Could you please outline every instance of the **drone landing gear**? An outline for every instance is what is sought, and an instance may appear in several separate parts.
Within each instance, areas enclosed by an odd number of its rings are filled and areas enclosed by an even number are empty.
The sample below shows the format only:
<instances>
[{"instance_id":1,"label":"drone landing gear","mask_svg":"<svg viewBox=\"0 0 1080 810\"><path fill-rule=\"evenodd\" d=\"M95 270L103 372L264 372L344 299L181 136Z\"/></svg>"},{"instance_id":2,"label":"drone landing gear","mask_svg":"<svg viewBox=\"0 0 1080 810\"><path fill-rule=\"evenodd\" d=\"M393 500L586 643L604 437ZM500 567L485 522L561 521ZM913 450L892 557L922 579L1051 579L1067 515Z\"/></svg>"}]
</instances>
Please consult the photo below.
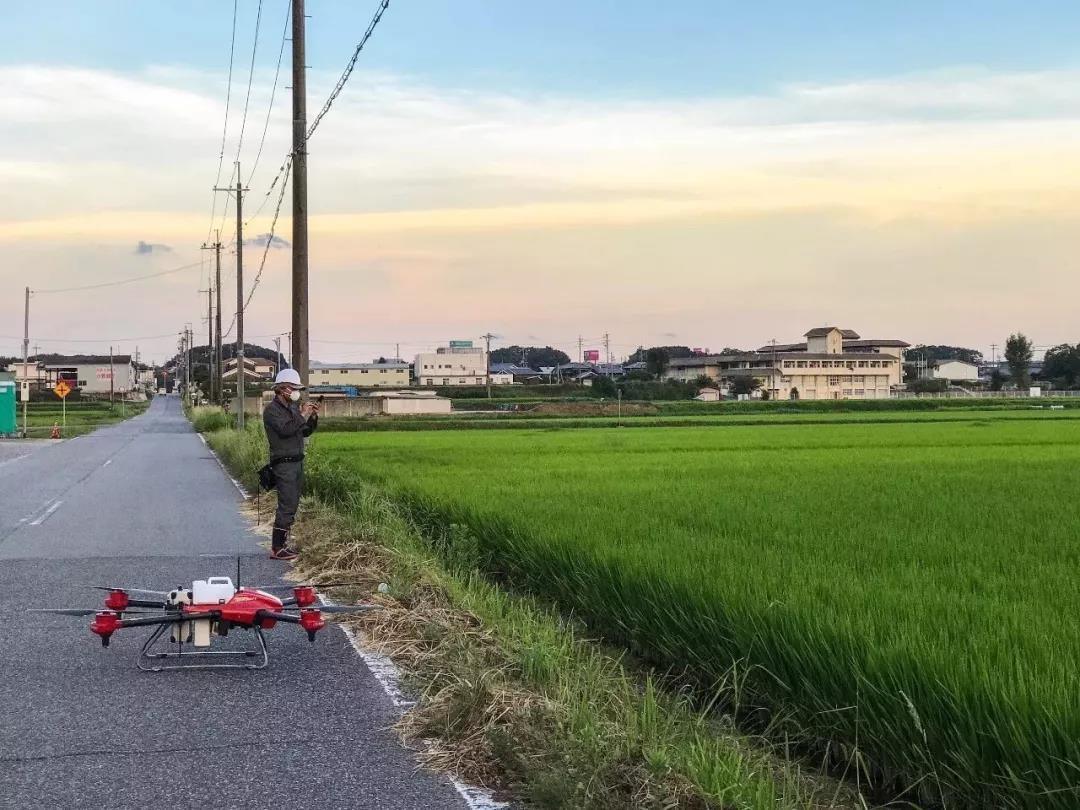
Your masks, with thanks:
<instances>
[{"instance_id":1,"label":"drone landing gear","mask_svg":"<svg viewBox=\"0 0 1080 810\"><path fill-rule=\"evenodd\" d=\"M261 628L257 626L253 628L257 644L252 648L244 650L216 650L200 649L184 650L183 642L176 643L177 651L150 651L156 642L170 630L168 625L159 625L152 633L142 647L137 663L140 670L151 672L188 669L206 669L229 668L257 670L265 668L268 664L268 653L264 635ZM239 656L258 659L254 662L246 663L213 663L213 656ZM193 663L180 663L180 661L194 659ZM152 665L145 663L149 661L159 663ZM167 661L175 661L175 663L164 663Z\"/></svg>"}]
</instances>

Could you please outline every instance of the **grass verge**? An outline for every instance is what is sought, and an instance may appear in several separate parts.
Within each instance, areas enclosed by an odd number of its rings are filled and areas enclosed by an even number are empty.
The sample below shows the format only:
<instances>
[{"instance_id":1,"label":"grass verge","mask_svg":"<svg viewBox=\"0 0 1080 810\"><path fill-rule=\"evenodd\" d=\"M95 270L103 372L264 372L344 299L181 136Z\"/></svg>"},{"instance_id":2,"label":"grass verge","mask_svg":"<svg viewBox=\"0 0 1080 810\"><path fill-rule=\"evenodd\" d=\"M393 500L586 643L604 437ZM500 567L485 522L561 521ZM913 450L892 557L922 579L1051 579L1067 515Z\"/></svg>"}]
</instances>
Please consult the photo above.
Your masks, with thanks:
<instances>
[{"instance_id":1,"label":"grass verge","mask_svg":"<svg viewBox=\"0 0 1080 810\"><path fill-rule=\"evenodd\" d=\"M475 569L476 539L462 526L445 527L454 542L435 547L385 494L336 465L324 463L315 455L308 468L309 491L295 532L303 550L298 573L309 577L346 577L361 584L349 596L369 598L381 582L389 587L375 596L384 608L356 619L355 627L367 643L388 654L404 671L421 700L403 718L398 728L427 764L479 784L509 792L529 806L541 808L814 808L863 806L851 788L825 778L734 729L732 724L626 658L583 636L581 626L532 599L505 592L480 576ZM265 453L261 425L253 424L244 432L212 430L206 438L233 473L249 484ZM732 676L715 687L718 703L739 686Z\"/></svg>"}]
</instances>

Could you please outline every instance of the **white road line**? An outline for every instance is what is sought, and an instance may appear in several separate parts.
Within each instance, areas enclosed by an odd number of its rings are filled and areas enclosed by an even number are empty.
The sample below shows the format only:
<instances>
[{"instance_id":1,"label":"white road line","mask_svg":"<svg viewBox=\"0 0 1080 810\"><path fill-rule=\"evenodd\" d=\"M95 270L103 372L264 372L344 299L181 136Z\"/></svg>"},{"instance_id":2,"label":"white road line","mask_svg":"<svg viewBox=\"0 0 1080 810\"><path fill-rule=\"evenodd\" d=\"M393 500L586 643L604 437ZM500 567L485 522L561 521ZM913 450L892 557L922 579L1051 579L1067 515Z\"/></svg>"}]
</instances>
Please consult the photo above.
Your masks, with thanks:
<instances>
[{"instance_id":1,"label":"white road line","mask_svg":"<svg viewBox=\"0 0 1080 810\"><path fill-rule=\"evenodd\" d=\"M19 455L12 458L4 461L0 461L0 467L17 462L17 461L27 457L29 453Z\"/></svg>"},{"instance_id":2,"label":"white road line","mask_svg":"<svg viewBox=\"0 0 1080 810\"><path fill-rule=\"evenodd\" d=\"M233 484L242 497L246 500L250 497L249 494L239 481L231 475L215 451L210 447L201 433L198 433L198 437L211 453L225 474Z\"/></svg>"},{"instance_id":3,"label":"white road line","mask_svg":"<svg viewBox=\"0 0 1080 810\"><path fill-rule=\"evenodd\" d=\"M102 467L106 467L113 462L111 458L105 461L102 465Z\"/></svg>"},{"instance_id":4,"label":"white road line","mask_svg":"<svg viewBox=\"0 0 1080 810\"><path fill-rule=\"evenodd\" d=\"M35 526L40 525L60 507L63 501L57 500L50 505L46 510L35 519L28 525Z\"/></svg>"},{"instance_id":5,"label":"white road line","mask_svg":"<svg viewBox=\"0 0 1080 810\"><path fill-rule=\"evenodd\" d=\"M395 708L403 712L416 704L405 695L400 687L401 679L401 671L391 659L383 655L365 649L359 636L344 624L339 624L351 645L388 696ZM468 785L457 779L451 779L453 786L471 810L503 810L511 805L494 799L492 793L486 789ZM318 594L320 600L323 604L330 605L335 604L322 594Z\"/></svg>"}]
</instances>

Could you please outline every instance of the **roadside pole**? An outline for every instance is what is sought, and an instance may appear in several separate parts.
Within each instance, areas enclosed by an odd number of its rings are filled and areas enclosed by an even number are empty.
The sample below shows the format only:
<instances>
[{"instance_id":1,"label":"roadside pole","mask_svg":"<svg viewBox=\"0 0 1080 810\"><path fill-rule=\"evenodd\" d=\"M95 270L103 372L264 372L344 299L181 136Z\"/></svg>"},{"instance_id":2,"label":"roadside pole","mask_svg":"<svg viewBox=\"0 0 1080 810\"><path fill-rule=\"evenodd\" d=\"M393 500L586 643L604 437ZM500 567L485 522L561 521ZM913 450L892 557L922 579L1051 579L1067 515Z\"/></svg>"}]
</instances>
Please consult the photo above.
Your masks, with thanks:
<instances>
[{"instance_id":1,"label":"roadside pole","mask_svg":"<svg viewBox=\"0 0 1080 810\"><path fill-rule=\"evenodd\" d=\"M23 439L28 438L28 403L30 387L28 373L28 359L29 339L28 334L30 289L27 285L25 289L24 332L23 346L24 354L22 391L23 419Z\"/></svg>"}]
</instances>

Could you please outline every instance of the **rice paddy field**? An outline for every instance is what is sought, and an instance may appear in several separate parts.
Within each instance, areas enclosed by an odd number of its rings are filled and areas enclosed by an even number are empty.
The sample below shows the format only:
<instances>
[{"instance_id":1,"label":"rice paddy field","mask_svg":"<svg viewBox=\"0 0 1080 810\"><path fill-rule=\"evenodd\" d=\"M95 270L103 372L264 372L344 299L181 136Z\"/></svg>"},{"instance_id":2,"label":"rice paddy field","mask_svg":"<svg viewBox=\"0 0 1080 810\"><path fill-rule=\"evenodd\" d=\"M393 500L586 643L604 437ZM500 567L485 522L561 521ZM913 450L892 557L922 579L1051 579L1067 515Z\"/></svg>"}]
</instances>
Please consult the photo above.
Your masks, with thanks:
<instances>
[{"instance_id":1,"label":"rice paddy field","mask_svg":"<svg viewBox=\"0 0 1080 810\"><path fill-rule=\"evenodd\" d=\"M703 687L738 680L745 707L766 706L802 731L805 751L827 751L874 779L882 791L922 805L956 807L1077 808L1080 799L1080 420L1057 414L1021 419L982 413L950 421L782 424L606 429L333 433L316 436L314 473L341 466L391 493L424 526L466 525L485 568L504 572L514 585L541 594L658 667L688 673Z\"/></svg>"}]
</instances>

